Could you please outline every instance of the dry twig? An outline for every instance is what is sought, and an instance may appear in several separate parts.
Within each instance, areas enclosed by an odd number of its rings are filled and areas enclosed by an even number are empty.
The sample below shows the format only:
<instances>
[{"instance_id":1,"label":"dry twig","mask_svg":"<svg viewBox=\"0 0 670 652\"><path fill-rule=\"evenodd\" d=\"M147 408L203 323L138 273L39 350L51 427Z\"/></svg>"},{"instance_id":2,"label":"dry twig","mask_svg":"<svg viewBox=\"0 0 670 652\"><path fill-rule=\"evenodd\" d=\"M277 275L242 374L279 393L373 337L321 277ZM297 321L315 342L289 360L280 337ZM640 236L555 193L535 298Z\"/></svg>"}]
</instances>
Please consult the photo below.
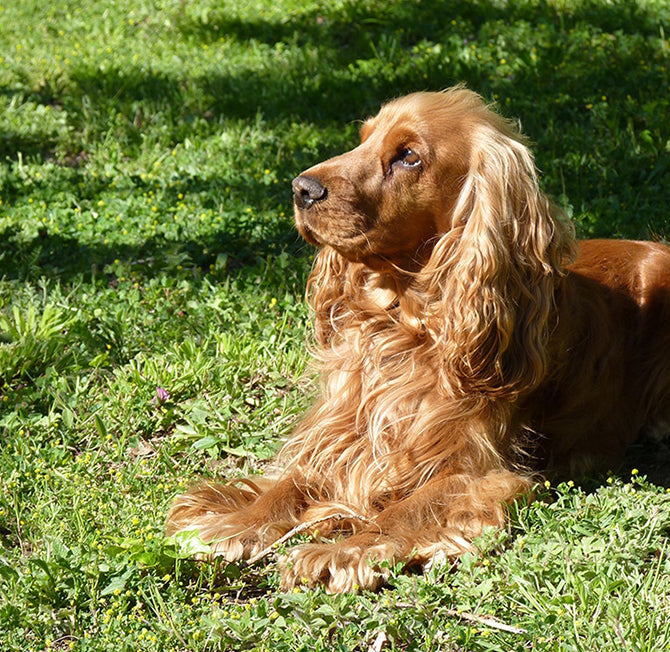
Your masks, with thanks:
<instances>
[{"instance_id":1,"label":"dry twig","mask_svg":"<svg viewBox=\"0 0 670 652\"><path fill-rule=\"evenodd\" d=\"M525 634L527 630L509 625L498 620L490 616L482 616L468 612L458 611L454 609L446 609L446 616L457 618L471 622L477 623L491 628L516 634ZM408 603L396 603L396 606L406 608L418 606Z\"/></svg>"},{"instance_id":2,"label":"dry twig","mask_svg":"<svg viewBox=\"0 0 670 652\"><path fill-rule=\"evenodd\" d=\"M357 520L369 524L373 523L371 520L361 515L352 513L350 514L335 514L322 517L306 522L300 523L270 545L248 559L247 563L251 565L257 562L273 552L280 546L294 536L314 528L318 524L328 521Z\"/></svg>"}]
</instances>

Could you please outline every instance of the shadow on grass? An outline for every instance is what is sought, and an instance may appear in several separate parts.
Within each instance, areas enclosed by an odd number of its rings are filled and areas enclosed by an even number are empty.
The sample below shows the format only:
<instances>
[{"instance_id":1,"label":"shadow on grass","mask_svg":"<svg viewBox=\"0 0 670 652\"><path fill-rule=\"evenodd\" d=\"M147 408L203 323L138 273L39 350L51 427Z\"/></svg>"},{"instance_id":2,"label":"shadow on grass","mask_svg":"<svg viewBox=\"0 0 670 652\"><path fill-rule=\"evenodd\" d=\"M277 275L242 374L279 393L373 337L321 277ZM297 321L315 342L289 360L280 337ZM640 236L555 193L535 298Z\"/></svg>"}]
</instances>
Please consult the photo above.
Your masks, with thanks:
<instances>
[{"instance_id":1,"label":"shadow on grass","mask_svg":"<svg viewBox=\"0 0 670 652\"><path fill-rule=\"evenodd\" d=\"M257 41L275 49L275 62L269 66L245 67L186 80L175 73L148 71L146 66L102 71L83 68L73 71L72 78L78 91L103 107L110 100L118 110L131 114L144 101L148 111L169 111L174 121L188 121L199 116L248 118L259 112L272 123L287 120L321 122L356 120L376 111L384 100L416 90L441 89L462 81L488 97L501 92L534 110L523 116L524 123L541 132L546 116L555 116L554 99L559 95L572 96L581 108L585 96L606 94L615 100L635 91L651 98L659 88L657 73L640 65L652 51L644 38L660 35L657 15L629 0L606 6L595 2L564 12L544 2L499 3L485 2L352 2L333 8L325 7L296 12L274 22L257 18L242 20L221 11L210 14L206 23L187 17L175 17L180 33L204 42L224 37L238 41L240 50ZM535 61L506 76L467 50L473 44L481 47L497 41L502 58L506 49L514 55L517 49L516 37L528 38L548 26L562 34L580 30L585 40L583 46L566 53L563 42L537 49ZM588 36L608 31L644 37L637 43L618 49L615 44L607 50L589 47Z\"/></svg>"},{"instance_id":2,"label":"shadow on grass","mask_svg":"<svg viewBox=\"0 0 670 652\"><path fill-rule=\"evenodd\" d=\"M488 98L498 95L508 100L503 112L521 118L526 132L535 140L538 165L549 173L546 189L555 196L567 191L578 212L597 206L597 219L613 205L618 217L592 225L589 234L643 236L649 229L662 234L667 231L667 202L658 198L670 173L670 153L653 142L647 148L634 141L639 131L661 144L670 138L670 102L657 94L667 83L667 70L653 46L665 8L650 10L630 0L609 4L587 1L572 9L561 9L547 2L414 2L400 0L392 3L352 2L303 10L271 20L261 18L241 19L223 9L214 9L205 22L182 11L173 17L180 35L206 44L224 36L237 42L240 50L261 44L275 54L266 65L226 66L198 77L138 65L101 70L73 64L66 81L48 83L41 89L0 89L0 93L21 92L35 101L62 107L69 117L74 151L79 156L78 135L86 131L94 142L111 133L131 154L158 125L166 147L190 137L216 133L227 120L247 120L260 113L269 127L281 133L283 124L310 122L330 128L323 151L335 147L332 129L376 112L383 100L414 90L441 89L462 80ZM160 255L174 246L155 241L128 253L124 248L82 247L75 241L46 235L20 245L20 251L13 250L12 237L4 239L5 262L18 252L38 272L66 274L124 256ZM263 241L250 244L225 232L204 242L182 242L182 246L197 261L212 250L233 251L239 260L295 244L295 238L280 231ZM13 156L18 149L44 157L44 140L6 132L0 155ZM286 178L298 173L307 163L297 144L280 145ZM259 185L243 189L250 202L262 202L267 189ZM605 98L618 109L611 117L603 106L601 119L589 107ZM612 165L590 165L589 158L595 153ZM507 69L499 64L506 55L521 64ZM538 38L543 30L573 40ZM597 38L603 31L612 33L604 43ZM110 115L125 117L110 127ZM529 42L537 45L532 59L528 51ZM208 180L195 178L192 183L205 185ZM569 157L585 160L571 166ZM287 185L285 208L291 202ZM2 264L8 274L12 264Z\"/></svg>"},{"instance_id":3,"label":"shadow on grass","mask_svg":"<svg viewBox=\"0 0 670 652\"><path fill-rule=\"evenodd\" d=\"M257 274L259 264L283 252L296 256L303 256L312 249L302 241L295 230L287 229L281 234L267 240L251 242L242 238L236 239L221 233L195 239L174 241L161 237L153 237L138 245L107 245L82 243L71 237L41 232L36 238L26 239L17 228L6 228L0 235L3 243L0 247L0 278L22 280L52 277L68 283L78 277L86 279L104 278L113 283L116 275L113 269L119 263L134 277L143 278L157 274L176 274L182 277L192 271L197 278L213 268L220 274ZM303 292L304 279L300 279L295 289L298 294Z\"/></svg>"},{"instance_id":4,"label":"shadow on grass","mask_svg":"<svg viewBox=\"0 0 670 652\"><path fill-rule=\"evenodd\" d=\"M622 478L630 474L631 469L638 469L639 473L647 477L651 483L670 489L670 433L666 433L664 438L653 438L649 436L644 436L629 448L625 457L624 462L619 470Z\"/></svg>"},{"instance_id":5,"label":"shadow on grass","mask_svg":"<svg viewBox=\"0 0 670 652\"><path fill-rule=\"evenodd\" d=\"M47 159L51 154L52 149L56 143L56 139L49 135L39 134L20 134L4 129L0 129L0 160L7 159L15 159L19 152L25 157L37 157L41 159Z\"/></svg>"},{"instance_id":6,"label":"shadow on grass","mask_svg":"<svg viewBox=\"0 0 670 652\"><path fill-rule=\"evenodd\" d=\"M339 6L300 10L272 21L260 18L242 19L230 15L230 9L210 12L206 22L181 13L173 17L181 34L205 43L223 37L238 41L241 52L253 42L275 48L275 61L268 66L248 67L244 65L194 79L181 77L178 72L158 71L145 64L102 71L85 67L71 68L71 86L58 94L51 85L34 94L44 103L62 103L73 116L81 113L81 96L87 96L100 118L108 119L110 109L129 115L128 132L132 138L142 131L142 120L136 118L142 102L147 124L153 112L169 114L178 139L195 118L235 117L247 119L259 112L270 122L293 120L347 122L377 111L381 101L415 90L442 89L462 80L488 97L501 92L534 110L523 116L524 123L541 131L547 115L556 118L555 98L559 95L573 96L580 107L584 96L607 93L611 98L624 97L633 90L651 99L660 86L656 73L639 65L651 51L645 39L659 36L659 11L653 12L630 0L609 4L586 2L574 9L562 10L546 2L501 3L482 0L475 2L349 2ZM501 58L507 48L514 55L518 45L514 39L538 33L546 26L562 34L580 30L586 36L607 31L643 37L638 43L617 49L616 44L605 53L586 45L566 53L562 42L537 49L537 60L511 75L497 74L488 63L474 55L458 56L457 48L498 44ZM517 32L525 25L528 32Z\"/></svg>"}]
</instances>

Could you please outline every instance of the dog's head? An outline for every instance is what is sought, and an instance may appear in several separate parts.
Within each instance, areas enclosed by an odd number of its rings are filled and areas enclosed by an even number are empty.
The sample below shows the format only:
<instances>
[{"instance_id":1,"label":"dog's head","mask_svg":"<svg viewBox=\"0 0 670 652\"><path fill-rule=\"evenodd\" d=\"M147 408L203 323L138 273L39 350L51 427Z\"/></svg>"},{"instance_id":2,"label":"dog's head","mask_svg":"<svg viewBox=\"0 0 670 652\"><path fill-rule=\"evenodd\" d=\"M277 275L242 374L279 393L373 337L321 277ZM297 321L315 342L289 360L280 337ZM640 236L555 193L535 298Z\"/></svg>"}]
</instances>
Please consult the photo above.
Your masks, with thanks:
<instances>
[{"instance_id":1,"label":"dog's head","mask_svg":"<svg viewBox=\"0 0 670 652\"><path fill-rule=\"evenodd\" d=\"M459 88L441 93L416 93L396 100L384 106L377 116L366 121L361 128L361 143L355 149L310 168L293 181L296 223L303 237L314 244L330 245L348 259L363 262L373 267L390 262L403 267L413 267L425 257L436 237L450 229L454 209L471 165L473 143L472 136L482 115L494 116L474 93Z\"/></svg>"}]
</instances>

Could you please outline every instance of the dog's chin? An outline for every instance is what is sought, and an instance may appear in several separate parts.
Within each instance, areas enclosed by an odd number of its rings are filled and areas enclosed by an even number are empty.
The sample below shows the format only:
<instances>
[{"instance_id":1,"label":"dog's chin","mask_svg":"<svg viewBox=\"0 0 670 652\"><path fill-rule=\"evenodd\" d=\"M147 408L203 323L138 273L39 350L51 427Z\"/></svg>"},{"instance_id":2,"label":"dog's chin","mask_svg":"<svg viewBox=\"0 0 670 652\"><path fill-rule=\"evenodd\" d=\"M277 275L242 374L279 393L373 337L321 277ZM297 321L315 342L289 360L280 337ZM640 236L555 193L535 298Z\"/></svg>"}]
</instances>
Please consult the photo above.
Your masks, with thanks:
<instances>
[{"instance_id":1,"label":"dog's chin","mask_svg":"<svg viewBox=\"0 0 670 652\"><path fill-rule=\"evenodd\" d=\"M296 214L296 227L300 235L304 240L310 244L317 246L322 246L327 243L322 241L312 229L302 220Z\"/></svg>"}]
</instances>

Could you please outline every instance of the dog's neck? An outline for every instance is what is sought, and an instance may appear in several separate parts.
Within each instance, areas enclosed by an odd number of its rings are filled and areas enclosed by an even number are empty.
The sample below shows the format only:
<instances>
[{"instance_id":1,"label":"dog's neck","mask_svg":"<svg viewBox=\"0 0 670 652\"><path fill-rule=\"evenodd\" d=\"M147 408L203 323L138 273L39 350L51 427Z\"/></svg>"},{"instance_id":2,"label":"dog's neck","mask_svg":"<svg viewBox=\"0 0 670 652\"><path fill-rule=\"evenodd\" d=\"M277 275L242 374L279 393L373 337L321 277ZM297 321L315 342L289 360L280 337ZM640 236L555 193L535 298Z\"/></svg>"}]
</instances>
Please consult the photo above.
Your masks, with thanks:
<instances>
[{"instance_id":1,"label":"dog's neck","mask_svg":"<svg viewBox=\"0 0 670 652\"><path fill-rule=\"evenodd\" d=\"M413 286L416 282L416 278L410 274L370 271L364 289L366 303L372 304L378 313L392 316L393 320L407 324L421 332L425 331L420 294Z\"/></svg>"}]
</instances>

